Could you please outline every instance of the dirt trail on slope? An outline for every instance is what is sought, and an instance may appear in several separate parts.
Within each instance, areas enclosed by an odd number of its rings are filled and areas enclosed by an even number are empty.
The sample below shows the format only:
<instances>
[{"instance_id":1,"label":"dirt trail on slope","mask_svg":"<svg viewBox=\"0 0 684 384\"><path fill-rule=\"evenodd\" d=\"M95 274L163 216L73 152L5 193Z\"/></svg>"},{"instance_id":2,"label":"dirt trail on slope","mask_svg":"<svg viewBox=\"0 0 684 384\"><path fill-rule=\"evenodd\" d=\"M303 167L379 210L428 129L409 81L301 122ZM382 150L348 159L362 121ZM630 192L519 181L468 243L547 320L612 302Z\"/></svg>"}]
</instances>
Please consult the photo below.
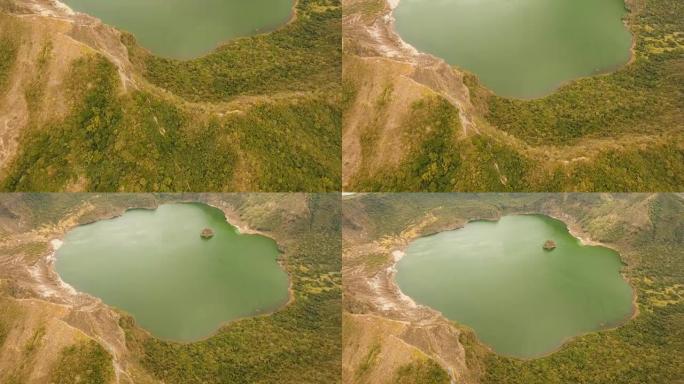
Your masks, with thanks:
<instances>
[{"instance_id":1,"label":"dirt trail on slope","mask_svg":"<svg viewBox=\"0 0 684 384\"><path fill-rule=\"evenodd\" d=\"M394 31L394 20L392 16L392 5L385 0L347 0L342 3L345 10L343 18L343 81L352 84L356 93L353 102L345 112L343 122L343 186L350 185L354 177L362 170L372 173L388 165L397 165L406 153L406 144L402 142L408 114L412 111L412 104L437 93L458 109L463 136L480 132L474 120L475 108L470 100L469 90L463 82L463 74L450 67L446 62L431 55L419 52L400 38Z\"/></svg>"},{"instance_id":2,"label":"dirt trail on slope","mask_svg":"<svg viewBox=\"0 0 684 384\"><path fill-rule=\"evenodd\" d=\"M365 351L373 347L388 351L379 358L378 366L368 371L368 377L390 378L398 367L407 363L416 351L437 361L449 374L453 383L477 383L477 375L467 367L465 351L459 340L461 331L437 311L418 304L402 293L395 281L396 263L401 259L408 244L422 233L425 228L435 222L436 218L429 213L397 236L387 237L368 243L362 240L362 225L343 226L343 284L345 288L345 354L343 358L343 370L346 374L343 383L370 382L374 381L357 380L358 372ZM372 255L387 255L386 261L377 269L369 269L366 259ZM459 227L464 223L453 223L451 229Z\"/></svg>"},{"instance_id":3,"label":"dirt trail on slope","mask_svg":"<svg viewBox=\"0 0 684 384\"><path fill-rule=\"evenodd\" d=\"M128 51L121 41L121 32L114 28L105 24L100 20L92 16L74 11L66 5L57 0L16 0L17 4L25 13L19 13L19 17L34 19L39 23L45 22L45 18L61 21L69 26L68 31L55 31L70 37L75 44L79 44L98 52L114 63L118 70L125 90L129 86L135 86L136 82L132 75L133 67L128 56Z\"/></svg>"},{"instance_id":4,"label":"dirt trail on slope","mask_svg":"<svg viewBox=\"0 0 684 384\"><path fill-rule=\"evenodd\" d=\"M381 13L377 14L370 23L361 15L357 13L346 14L343 18L343 27L347 52L363 57L382 57L410 64L413 69L412 73L405 75L414 81L431 89L447 99L460 111L461 124L465 133L472 129L477 129L472 118L474 112L474 108L470 100L469 90L463 82L463 74L455 70L443 60L432 55L420 52L404 41L395 31L392 11L398 4L400 0L387 0ZM344 2L345 9L354 9L355 5L372 2L367 0L349 0Z\"/></svg>"},{"instance_id":5,"label":"dirt trail on slope","mask_svg":"<svg viewBox=\"0 0 684 384\"><path fill-rule=\"evenodd\" d=\"M0 169L5 168L18 152L18 142L23 132L31 126L42 126L49 122L61 121L69 111L74 101L69 99L65 92L67 78L72 64L75 60L98 53L103 55L115 64L121 79L122 91L137 87L133 74L133 66L128 58L128 51L121 41L121 33L115 29L90 16L74 12L60 2L45 0L16 0L12 13L0 14L0 33L9 35L17 40L16 60L9 74L6 92L0 96Z\"/></svg>"}]
</instances>

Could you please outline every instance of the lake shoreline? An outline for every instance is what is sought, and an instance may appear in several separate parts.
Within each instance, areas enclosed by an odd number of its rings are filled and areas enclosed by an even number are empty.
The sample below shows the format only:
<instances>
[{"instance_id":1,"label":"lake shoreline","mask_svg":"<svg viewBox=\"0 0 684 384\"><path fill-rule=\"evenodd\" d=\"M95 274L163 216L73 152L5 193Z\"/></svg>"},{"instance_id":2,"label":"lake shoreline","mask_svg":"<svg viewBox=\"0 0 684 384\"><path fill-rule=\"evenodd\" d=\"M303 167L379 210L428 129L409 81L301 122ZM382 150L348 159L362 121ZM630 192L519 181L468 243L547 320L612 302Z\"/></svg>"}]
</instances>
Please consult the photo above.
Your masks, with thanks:
<instances>
[{"instance_id":1,"label":"lake shoreline","mask_svg":"<svg viewBox=\"0 0 684 384\"><path fill-rule=\"evenodd\" d=\"M216 52L226 45L239 40L267 34L277 31L295 22L298 18L298 13L297 9L298 5L301 0L290 0L291 4L288 15L284 20L271 24L256 28L251 33L245 34L241 34L237 36L219 39L209 48L200 53L186 56L166 55L154 51L149 47L140 44L140 40L136 34L124 28L104 21L101 17L81 11L76 10L63 0L49 0L51 7L39 4L34 7L41 15L48 16L57 16L60 12L64 15L69 16L94 19L97 23L107 26L116 30L120 33L128 33L134 36L137 46L147 53L158 58L181 61L191 61L203 58Z\"/></svg>"},{"instance_id":2,"label":"lake shoreline","mask_svg":"<svg viewBox=\"0 0 684 384\"><path fill-rule=\"evenodd\" d=\"M447 226L427 233L418 233L408 239L402 239L401 243L391 248L390 264L382 272L389 279L388 283L400 301L409 304L408 310L419 309L434 313L459 327L472 328L447 317L441 311L417 302L403 292L396 281L397 263L406 255L406 251L410 243L421 238L433 236L440 233L461 229L471 222L479 221L498 222L503 216L518 215L542 215L562 223L569 235L578 240L582 246L596 246L605 248L616 252L620 261L624 265L628 265L621 256L621 252L615 247L592 239L574 220L563 220L550 213L535 211L522 211L518 212L499 212L493 217L482 217L470 218L459 224ZM617 324L568 337L556 348L545 354L536 357L526 358L501 354L478 338L477 342L495 355L523 361L530 361L546 357L562 350L565 345L577 338L599 332L614 330L623 326L636 318L639 314L637 291L625 274L623 267L619 273L624 282L629 286L632 294L631 299L631 312ZM477 333L473 331L477 338Z\"/></svg>"},{"instance_id":3,"label":"lake shoreline","mask_svg":"<svg viewBox=\"0 0 684 384\"><path fill-rule=\"evenodd\" d=\"M91 220L65 227L58 236L49 240L51 251L39 260L45 264L47 276L60 288L61 293L45 285L42 292L43 297L78 298L96 303L112 310L120 315L125 315L136 319L133 315L122 309L108 304L98 297L79 290L64 281L56 270L55 265L57 252L64 242L66 234L76 228L93 224L98 222L116 219L133 210L144 210L153 211L166 204L203 204L219 211L223 214L226 224L236 229L239 234L246 235L262 236L271 240L276 244L277 251L281 255L286 253L280 246L276 238L266 233L249 227L235 210L231 208L222 208L202 199L192 200L181 199L177 201L162 202L156 201L150 206L144 206L140 205L127 207ZM136 323L136 329L155 339L167 342L182 344L191 344L207 340L217 335L225 327L235 322L247 319L270 316L290 306L295 300L292 277L288 271L286 257L278 257L276 261L287 278L287 298L281 303L265 311L248 316L244 316L221 322L213 332L204 337L187 341L162 338L154 335L148 330ZM34 278L41 279L37 268L32 274Z\"/></svg>"},{"instance_id":4,"label":"lake shoreline","mask_svg":"<svg viewBox=\"0 0 684 384\"><path fill-rule=\"evenodd\" d=\"M555 94L564 87L577 81L593 77L610 75L624 68L633 63L636 59L636 36L632 31L632 20L635 15L634 6L633 7L634 0L622 0L627 14L622 18L622 22L631 39L629 52L629 56L626 61L589 75L577 77L558 83L551 91L538 96L530 97L512 97L499 94L483 84L480 80L478 75L473 72L454 64L448 62L444 59L436 55L421 50L404 40L396 29L396 20L394 16L394 12L402 0L384 0L386 5L386 10L379 15L385 22L386 27L388 31L397 42L400 47L412 54L408 55L413 57L417 66L419 56L426 56L438 61L442 61L449 65L453 70L461 74L470 74L476 77L480 86L488 93L505 99L525 101L530 101L539 100ZM385 51L391 52L393 47L385 47ZM379 45L384 46L384 43L378 42ZM394 58L391 54L387 58Z\"/></svg>"}]
</instances>

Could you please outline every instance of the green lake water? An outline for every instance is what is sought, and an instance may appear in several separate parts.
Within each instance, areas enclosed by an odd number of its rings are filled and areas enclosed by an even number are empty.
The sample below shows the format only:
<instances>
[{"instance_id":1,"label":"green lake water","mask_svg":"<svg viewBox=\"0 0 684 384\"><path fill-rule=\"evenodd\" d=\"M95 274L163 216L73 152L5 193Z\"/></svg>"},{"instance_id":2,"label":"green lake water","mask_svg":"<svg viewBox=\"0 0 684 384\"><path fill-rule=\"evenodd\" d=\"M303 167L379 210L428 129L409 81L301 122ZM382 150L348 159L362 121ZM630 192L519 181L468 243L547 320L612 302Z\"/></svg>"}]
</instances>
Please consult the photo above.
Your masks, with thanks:
<instances>
[{"instance_id":1,"label":"green lake water","mask_svg":"<svg viewBox=\"0 0 684 384\"><path fill-rule=\"evenodd\" d=\"M401 290L417 302L442 312L445 317L473 328L479 339L499 354L524 358L534 358L552 352L570 337L618 325L625 321L632 312L632 289L620 274L622 264L617 253L607 248L594 246L583 246L579 240L570 235L562 222L540 215L503 216L498 222L479 221L471 222L461 229L449 231L418 239L410 244L404 257L398 262L396 280ZM548 240L555 240L557 248L551 251L543 250L543 244Z\"/></svg>"},{"instance_id":2,"label":"green lake water","mask_svg":"<svg viewBox=\"0 0 684 384\"><path fill-rule=\"evenodd\" d=\"M622 20L627 13L623 0L401 0L394 12L397 32L408 43L420 50L441 57L449 63L476 73L483 84L499 95L517 98L537 98L551 93L564 82L578 78L611 71L628 62L630 56L631 36Z\"/></svg>"},{"instance_id":3,"label":"green lake water","mask_svg":"<svg viewBox=\"0 0 684 384\"><path fill-rule=\"evenodd\" d=\"M221 210L202 204L163 204L155 210L133 209L116 218L78 227L67 233L62 246L56 251L56 270L64 281L79 290L100 298L107 304L121 309L133 315L137 323L157 337L170 340L191 341L207 337L217 330L222 323L239 318L270 312L285 304L288 298L288 277L277 261L278 251L276 242L264 236L240 234L235 227L228 224ZM216 236L207 240L200 238L203 228L212 228Z\"/></svg>"},{"instance_id":4,"label":"green lake water","mask_svg":"<svg viewBox=\"0 0 684 384\"><path fill-rule=\"evenodd\" d=\"M231 39L269 31L287 22L292 12L293 0L114 0L61 0L76 11L86 13L120 29L133 33L142 46L161 56L182 59L193 58L209 52L221 43Z\"/></svg>"}]
</instances>

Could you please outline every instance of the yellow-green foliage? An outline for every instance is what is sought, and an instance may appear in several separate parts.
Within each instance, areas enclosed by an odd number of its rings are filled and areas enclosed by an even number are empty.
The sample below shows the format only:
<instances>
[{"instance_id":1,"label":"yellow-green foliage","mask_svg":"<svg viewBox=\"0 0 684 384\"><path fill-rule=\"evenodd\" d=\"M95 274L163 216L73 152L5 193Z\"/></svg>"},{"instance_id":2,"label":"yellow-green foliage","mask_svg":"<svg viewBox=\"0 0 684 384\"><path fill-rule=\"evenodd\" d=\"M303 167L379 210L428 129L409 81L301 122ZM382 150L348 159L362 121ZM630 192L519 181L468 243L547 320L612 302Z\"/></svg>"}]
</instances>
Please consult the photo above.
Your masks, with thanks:
<instances>
[{"instance_id":1,"label":"yellow-green foliage","mask_svg":"<svg viewBox=\"0 0 684 384\"><path fill-rule=\"evenodd\" d=\"M75 62L69 81L69 91L75 100L81 100L65 120L50 123L45 127L33 127L22 137L19 156L15 159L3 184L4 190L25 190L58 191L82 177L86 180L85 188L90 191L144 190L201 190L206 189L221 190L230 178L235 158L231 143L218 139L218 123L207 122L201 135L182 129L187 117L177 108L142 92L136 92L129 96L118 96L119 79L113 64L99 56L85 60ZM82 79L90 79L86 84Z\"/></svg>"},{"instance_id":2,"label":"yellow-green foliage","mask_svg":"<svg viewBox=\"0 0 684 384\"><path fill-rule=\"evenodd\" d=\"M277 104L267 104L251 109L245 116L237 117L224 123L224 128L236 139L241 152L254 159L250 173L255 179L255 187L260 190L273 191L330 191L339 190L341 174L341 159L339 155L341 146L341 116L335 103L321 98L303 98Z\"/></svg>"},{"instance_id":3,"label":"yellow-green foliage","mask_svg":"<svg viewBox=\"0 0 684 384\"><path fill-rule=\"evenodd\" d=\"M426 384L448 384L451 382L449 376L446 371L439 366L433 359L426 359L424 360L417 360L411 363L402 366L398 369L392 382L396 384L413 384L417 383Z\"/></svg>"},{"instance_id":4,"label":"yellow-green foliage","mask_svg":"<svg viewBox=\"0 0 684 384\"><path fill-rule=\"evenodd\" d=\"M375 365L379 355L381 351L381 347L380 344L374 344L370 349L360 364L356 372L356 377L358 378L362 377Z\"/></svg>"},{"instance_id":5,"label":"yellow-green foliage","mask_svg":"<svg viewBox=\"0 0 684 384\"><path fill-rule=\"evenodd\" d=\"M88 340L65 348L61 351L59 360L51 373L50 382L56 384L103 384L110 383L114 376L113 368L110 354L101 346L96 341Z\"/></svg>"},{"instance_id":6,"label":"yellow-green foliage","mask_svg":"<svg viewBox=\"0 0 684 384\"><path fill-rule=\"evenodd\" d=\"M23 347L22 351L24 356L29 356L35 352L41 345L46 331L45 327L42 325L36 329L31 337L26 342Z\"/></svg>"},{"instance_id":7,"label":"yellow-green foliage","mask_svg":"<svg viewBox=\"0 0 684 384\"><path fill-rule=\"evenodd\" d=\"M36 72L33 79L32 79L25 92L26 99L29 109L34 110L42 102L48 73L46 70L49 62L52 57L53 46L52 41L48 40L44 44L40 54L36 63Z\"/></svg>"},{"instance_id":8,"label":"yellow-green foliage","mask_svg":"<svg viewBox=\"0 0 684 384\"><path fill-rule=\"evenodd\" d=\"M458 110L443 98L434 96L414 103L410 116L405 122L402 130L406 135L403 140L408 151L403 160L398 166L384 170L372 175L360 175L354 182L353 190L364 191L444 191L454 190L461 191L516 190L524 189L524 175L529 166L525 158L508 147L483 136L479 136L467 139L457 139L461 129ZM508 176L507 185L501 182L501 174Z\"/></svg>"},{"instance_id":9,"label":"yellow-green foliage","mask_svg":"<svg viewBox=\"0 0 684 384\"><path fill-rule=\"evenodd\" d=\"M573 191L622 191L629 192L659 190L664 191L675 190L684 184L684 150L676 140L642 147L605 151L589 161L580 161L568 164L560 163L552 166L540 162L525 151L485 135L475 135L464 138L459 136L461 128L458 117L458 110L441 97L431 97L415 103L401 130L406 134L404 141L407 152L398 166L384 168L371 174L365 169L352 180L351 190L400 192L405 191Z\"/></svg>"},{"instance_id":10,"label":"yellow-green foliage","mask_svg":"<svg viewBox=\"0 0 684 384\"><path fill-rule=\"evenodd\" d=\"M252 190L334 190L338 188L340 175L340 157L330 155L338 153L341 145L339 132L340 116L334 103L320 97L305 97L279 102L265 102L242 113L219 117L204 118L151 94L141 91L120 95L119 77L113 65L101 56L76 61L68 80L68 92L75 105L64 121L55 121L43 126L33 126L22 136L19 154L10 165L8 175L2 183L2 189L10 191L61 191L76 182L89 191L217 191L234 189L233 175L240 155L249 174Z\"/></svg>"},{"instance_id":11,"label":"yellow-green foliage","mask_svg":"<svg viewBox=\"0 0 684 384\"><path fill-rule=\"evenodd\" d=\"M5 91L11 71L15 64L17 54L18 46L17 38L19 33L16 26L6 17L0 14L0 95Z\"/></svg>"}]
</instances>

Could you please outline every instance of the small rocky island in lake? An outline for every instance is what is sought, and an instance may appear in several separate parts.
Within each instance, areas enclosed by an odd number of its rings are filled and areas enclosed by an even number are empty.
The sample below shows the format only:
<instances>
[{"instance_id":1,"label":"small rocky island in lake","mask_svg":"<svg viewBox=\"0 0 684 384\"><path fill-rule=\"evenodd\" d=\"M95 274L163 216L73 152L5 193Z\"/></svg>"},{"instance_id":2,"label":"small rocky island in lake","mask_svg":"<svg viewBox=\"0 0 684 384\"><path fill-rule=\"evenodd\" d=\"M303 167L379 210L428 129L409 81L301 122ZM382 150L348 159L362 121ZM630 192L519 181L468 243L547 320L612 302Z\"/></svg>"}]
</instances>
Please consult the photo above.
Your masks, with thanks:
<instances>
[{"instance_id":1,"label":"small rocky island in lake","mask_svg":"<svg viewBox=\"0 0 684 384\"><path fill-rule=\"evenodd\" d=\"M545 250L550 251L556 248L556 243L552 240L548 240L544 243L543 248Z\"/></svg>"},{"instance_id":2,"label":"small rocky island in lake","mask_svg":"<svg viewBox=\"0 0 684 384\"><path fill-rule=\"evenodd\" d=\"M200 235L203 239L209 239L213 237L214 235L214 231L210 228L206 228L204 229L203 229Z\"/></svg>"}]
</instances>

